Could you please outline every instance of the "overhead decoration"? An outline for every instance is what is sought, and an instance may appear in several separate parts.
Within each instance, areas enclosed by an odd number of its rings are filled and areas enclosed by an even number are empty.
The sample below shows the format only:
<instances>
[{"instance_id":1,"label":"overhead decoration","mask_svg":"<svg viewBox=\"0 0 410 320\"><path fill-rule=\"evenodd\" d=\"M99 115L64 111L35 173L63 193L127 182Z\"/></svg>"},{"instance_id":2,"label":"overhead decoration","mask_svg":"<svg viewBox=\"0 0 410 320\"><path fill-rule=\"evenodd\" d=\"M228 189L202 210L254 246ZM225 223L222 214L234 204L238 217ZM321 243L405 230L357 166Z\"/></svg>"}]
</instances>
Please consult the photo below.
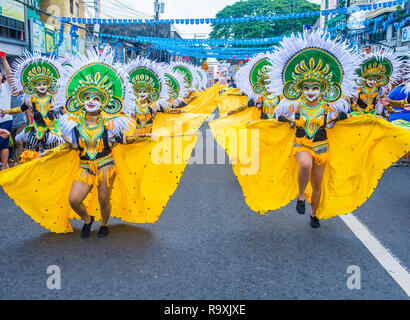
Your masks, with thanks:
<instances>
[{"instance_id":1,"label":"overhead decoration","mask_svg":"<svg viewBox=\"0 0 410 320\"><path fill-rule=\"evenodd\" d=\"M59 17L57 21L64 23L71 23L69 22L85 24L106 24L110 25L117 24L121 24L125 25L130 24L146 24L150 25L161 24L182 24L191 25L208 24L218 24L241 23L251 23L261 21L273 21L293 19L300 19L323 16L342 14L349 14L361 11L370 11L382 8L393 7L409 1L407 0L397 0L371 4L353 6L342 8L312 11L269 15L259 16L238 17L222 18L202 18L180 19L107 19L85 18Z\"/></svg>"}]
</instances>

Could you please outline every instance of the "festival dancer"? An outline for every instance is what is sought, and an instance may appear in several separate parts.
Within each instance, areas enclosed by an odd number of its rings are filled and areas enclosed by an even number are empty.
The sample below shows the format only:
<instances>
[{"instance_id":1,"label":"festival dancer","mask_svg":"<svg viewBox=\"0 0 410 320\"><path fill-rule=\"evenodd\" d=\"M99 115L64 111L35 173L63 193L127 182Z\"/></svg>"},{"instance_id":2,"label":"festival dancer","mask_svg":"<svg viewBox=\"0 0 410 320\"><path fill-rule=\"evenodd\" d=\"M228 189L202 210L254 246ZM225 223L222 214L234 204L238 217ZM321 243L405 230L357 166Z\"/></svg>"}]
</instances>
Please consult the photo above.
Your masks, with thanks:
<instances>
[{"instance_id":1,"label":"festival dancer","mask_svg":"<svg viewBox=\"0 0 410 320\"><path fill-rule=\"evenodd\" d=\"M184 101L185 96L188 94L188 90L185 86L184 82L184 78L182 76L179 72L173 72L171 67L168 65L164 66L165 70L164 75L169 97L168 103L171 108L180 108L186 106L186 104Z\"/></svg>"},{"instance_id":2,"label":"festival dancer","mask_svg":"<svg viewBox=\"0 0 410 320\"><path fill-rule=\"evenodd\" d=\"M329 34L318 31L308 34L300 34L285 38L273 55L272 66L268 74L271 82L270 89L275 95L284 95L275 111L280 121L264 120L255 121L248 124L237 124L217 132L215 138L225 148L233 162L233 169L243 190L245 199L251 209L262 214L283 207L297 197L297 212L301 214L305 213L305 198L311 203L310 226L314 228L320 227L320 220L351 212L364 203L374 190L384 170L409 150L410 132L389 123L382 119L368 115L349 117L349 106L348 99L354 94L355 72L360 60L349 47L347 43L340 40L331 40Z\"/></svg>"},{"instance_id":3,"label":"festival dancer","mask_svg":"<svg viewBox=\"0 0 410 320\"><path fill-rule=\"evenodd\" d=\"M280 101L281 97L280 95L276 95L269 91L269 86L270 80L268 76L268 72L271 67L271 60L272 56L262 53L260 53L254 57L244 66L240 69L237 75L237 85L241 92L245 93L249 101L253 101L254 105L258 107L261 111L260 119L275 119L275 111ZM238 110L230 111L229 115L238 111Z\"/></svg>"},{"instance_id":4,"label":"festival dancer","mask_svg":"<svg viewBox=\"0 0 410 320\"><path fill-rule=\"evenodd\" d=\"M14 90L17 92L23 91L27 97L25 102L19 107L6 110L0 109L0 115L13 114L24 112L31 108L33 116L33 123L26 127L15 139L26 142L26 149L21 156L21 162L26 162L38 157L41 152L55 147L63 142L59 128L58 118L60 115L60 109L55 107L55 96L59 90L57 83L62 73L62 67L58 59L54 57L44 57L38 52L32 53L27 53L12 64Z\"/></svg>"},{"instance_id":5,"label":"festival dancer","mask_svg":"<svg viewBox=\"0 0 410 320\"><path fill-rule=\"evenodd\" d=\"M388 97L388 106L394 109L395 111L394 113L390 113L389 117L389 121L392 123L407 129L410 130L410 62L408 62L406 68L403 73L403 80L401 84L397 86L389 93ZM394 164L394 166L402 166L409 167L410 152L404 156L404 157Z\"/></svg>"},{"instance_id":6,"label":"festival dancer","mask_svg":"<svg viewBox=\"0 0 410 320\"><path fill-rule=\"evenodd\" d=\"M127 136L134 136L136 133L142 137L161 136L172 136L179 130L179 135L194 134L208 116L209 115L187 113L186 111L180 108L170 108L170 102L174 103L182 100L183 95L186 91L185 87L181 88L182 76L172 68L158 64L153 61L140 57L128 63L122 70L124 77L128 79L133 91L133 99L135 102L132 117L135 122L135 127L133 132L127 132Z\"/></svg>"},{"instance_id":7,"label":"festival dancer","mask_svg":"<svg viewBox=\"0 0 410 320\"><path fill-rule=\"evenodd\" d=\"M248 63L239 70L236 75L238 89L227 89L227 93L223 93L220 97L220 109L221 117L209 123L211 130L214 135L218 135L217 131L223 130L236 123L240 123L245 124L251 121L262 119L275 119L275 111L280 101L281 97L270 92L269 86L270 80L267 76L271 66L271 56L265 53L261 53L250 59ZM231 91L237 90L237 93Z\"/></svg>"},{"instance_id":8,"label":"festival dancer","mask_svg":"<svg viewBox=\"0 0 410 320\"><path fill-rule=\"evenodd\" d=\"M68 219L74 219L80 216L84 223L81 233L81 237L88 237L95 216L102 220L98 236L103 237L108 234L108 222L111 212L110 196L117 171L117 165L111 148L117 143L126 143L123 133L130 125L129 117L125 114L127 106L131 106L131 91L127 83L113 67L113 53L105 50L101 55L90 51L88 57L77 55L60 75L59 84L67 90L59 91L54 102L56 106L65 106L65 113L60 119L59 124L65 143L42 154L40 158L8 170L0 176L0 183L5 191L33 219L47 229L54 232L63 233L73 231ZM50 73L40 64L37 70L43 75ZM116 216L121 218L121 212L116 212ZM99 209L96 205L97 198L99 203ZM25 173L30 171L30 177ZM24 190L31 190L25 194Z\"/></svg>"},{"instance_id":9,"label":"festival dancer","mask_svg":"<svg viewBox=\"0 0 410 320\"><path fill-rule=\"evenodd\" d=\"M171 65L172 72L175 72L180 73L184 80L184 85L185 87L188 91L184 99L185 105L189 104L195 99L199 96L200 92L199 93L195 87L197 80L196 82L195 68L192 64L183 62L172 62Z\"/></svg>"},{"instance_id":10,"label":"festival dancer","mask_svg":"<svg viewBox=\"0 0 410 320\"><path fill-rule=\"evenodd\" d=\"M124 67L122 71L132 87L134 101L135 101L132 114L135 121L135 129L138 134L148 137L151 136L153 122L158 112L164 112L169 98L168 92L163 70L160 66L153 61L138 56L137 59L133 60L126 65Z\"/></svg>"},{"instance_id":11,"label":"festival dancer","mask_svg":"<svg viewBox=\"0 0 410 320\"><path fill-rule=\"evenodd\" d=\"M364 56L363 60L360 66L357 70L358 79L357 84L357 94L351 106L354 115L364 114L368 113L373 115L382 116L388 119L388 112L395 112L393 108L389 106L386 97L385 91L383 88L390 84L393 84L400 80L400 74L402 66L402 62L396 53L391 49L379 49Z\"/></svg>"},{"instance_id":12,"label":"festival dancer","mask_svg":"<svg viewBox=\"0 0 410 320\"><path fill-rule=\"evenodd\" d=\"M220 83L215 84L210 88L204 91L195 91L193 85L195 70L194 66L192 64L181 62L172 62L171 64L172 72L176 72L181 74L184 78L185 88L188 89L188 93L184 100L183 104L179 105L188 113L205 114L211 115L217 107L218 93L223 87L218 84Z\"/></svg>"}]
</instances>

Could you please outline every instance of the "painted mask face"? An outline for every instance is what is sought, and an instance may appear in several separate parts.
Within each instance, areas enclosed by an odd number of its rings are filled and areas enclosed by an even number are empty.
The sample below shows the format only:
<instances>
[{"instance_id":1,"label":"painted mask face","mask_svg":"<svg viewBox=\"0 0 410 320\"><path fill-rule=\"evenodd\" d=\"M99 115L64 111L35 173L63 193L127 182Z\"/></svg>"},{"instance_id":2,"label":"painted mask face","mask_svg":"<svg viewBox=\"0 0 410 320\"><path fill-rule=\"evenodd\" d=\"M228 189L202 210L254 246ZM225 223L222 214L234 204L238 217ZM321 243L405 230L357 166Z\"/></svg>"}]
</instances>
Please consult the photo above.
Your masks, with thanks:
<instances>
[{"instance_id":1,"label":"painted mask face","mask_svg":"<svg viewBox=\"0 0 410 320\"><path fill-rule=\"evenodd\" d=\"M272 94L270 84L271 86L271 82L269 78L267 78L269 77L265 78L262 82L265 89L267 95L271 95Z\"/></svg>"},{"instance_id":2,"label":"painted mask face","mask_svg":"<svg viewBox=\"0 0 410 320\"><path fill-rule=\"evenodd\" d=\"M48 85L47 81L43 80L41 80L36 83L36 88L37 92L41 94L45 94L46 93L48 89Z\"/></svg>"},{"instance_id":3,"label":"painted mask face","mask_svg":"<svg viewBox=\"0 0 410 320\"><path fill-rule=\"evenodd\" d=\"M366 79L366 86L371 87L375 86L377 84L378 80L376 77L370 77Z\"/></svg>"},{"instance_id":4,"label":"painted mask face","mask_svg":"<svg viewBox=\"0 0 410 320\"><path fill-rule=\"evenodd\" d=\"M141 101L146 101L144 100L148 99L148 95L149 96L148 90L144 89L142 89L142 88L137 91L138 99Z\"/></svg>"},{"instance_id":5,"label":"painted mask face","mask_svg":"<svg viewBox=\"0 0 410 320\"><path fill-rule=\"evenodd\" d=\"M88 112L95 112L99 110L101 106L101 100L98 96L89 94L85 97L84 106L85 110Z\"/></svg>"},{"instance_id":6,"label":"painted mask face","mask_svg":"<svg viewBox=\"0 0 410 320\"><path fill-rule=\"evenodd\" d=\"M316 101L319 97L321 92L321 87L319 83L312 82L310 83L306 82L305 84L304 82L302 89L303 89L303 93L306 99L310 102L312 102Z\"/></svg>"}]
</instances>

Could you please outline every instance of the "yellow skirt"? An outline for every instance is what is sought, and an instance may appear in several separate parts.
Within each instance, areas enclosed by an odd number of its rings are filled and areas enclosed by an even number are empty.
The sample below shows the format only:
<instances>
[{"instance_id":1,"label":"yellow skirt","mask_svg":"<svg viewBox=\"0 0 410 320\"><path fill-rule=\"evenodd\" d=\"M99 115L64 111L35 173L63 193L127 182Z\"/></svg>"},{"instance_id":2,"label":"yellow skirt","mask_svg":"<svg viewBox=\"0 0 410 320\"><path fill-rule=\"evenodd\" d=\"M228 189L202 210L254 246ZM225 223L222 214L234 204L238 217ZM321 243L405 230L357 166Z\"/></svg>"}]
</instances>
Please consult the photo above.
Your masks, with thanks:
<instances>
[{"instance_id":1,"label":"yellow skirt","mask_svg":"<svg viewBox=\"0 0 410 320\"><path fill-rule=\"evenodd\" d=\"M74 181L82 182L91 186L98 186L101 182L105 180L108 187L110 186L110 180L117 172L112 154L106 156L99 159L93 160L80 160L79 168L74 178ZM106 170L102 168L108 169Z\"/></svg>"},{"instance_id":2,"label":"yellow skirt","mask_svg":"<svg viewBox=\"0 0 410 320\"><path fill-rule=\"evenodd\" d=\"M155 223L159 217L178 185L197 140L198 136L195 131L209 115L197 114L161 114L154 120L152 133L156 135L155 139L141 138L135 142L128 145L118 145L111 150L115 166L109 173L110 176L117 174L113 184L111 199L112 211L111 216L118 218L126 222L139 223ZM101 220L97 186L100 178L98 174L94 175L85 174L85 169L80 167L79 151L73 150L56 148L49 155L0 172L0 184L5 192L12 198L19 207L35 221L50 231L58 233L64 233L73 231L69 220L81 218L71 209L68 199L72 184L74 180L83 181L94 186L84 202L88 212L97 220Z\"/></svg>"},{"instance_id":3,"label":"yellow skirt","mask_svg":"<svg viewBox=\"0 0 410 320\"><path fill-rule=\"evenodd\" d=\"M328 140L324 141L314 142L306 138L295 138L295 140L292 154L295 155L299 152L303 151L307 152L312 156L313 160L316 164L320 166L325 164L328 159Z\"/></svg>"},{"instance_id":4,"label":"yellow skirt","mask_svg":"<svg viewBox=\"0 0 410 320\"><path fill-rule=\"evenodd\" d=\"M318 219L325 219L352 212L364 203L370 196L376 187L381 176L387 168L410 150L410 131L396 126L382 119L368 115L361 115L337 122L333 128L327 130L329 149L322 182L322 195L317 212ZM226 151L233 163L233 170L242 188L245 200L251 209L262 214L282 208L297 197L298 191L298 164L294 156L295 129L291 128L289 124L270 120L261 120L246 125L238 123L214 132L215 139ZM306 193L308 201L311 197L312 189L309 183Z\"/></svg>"}]
</instances>

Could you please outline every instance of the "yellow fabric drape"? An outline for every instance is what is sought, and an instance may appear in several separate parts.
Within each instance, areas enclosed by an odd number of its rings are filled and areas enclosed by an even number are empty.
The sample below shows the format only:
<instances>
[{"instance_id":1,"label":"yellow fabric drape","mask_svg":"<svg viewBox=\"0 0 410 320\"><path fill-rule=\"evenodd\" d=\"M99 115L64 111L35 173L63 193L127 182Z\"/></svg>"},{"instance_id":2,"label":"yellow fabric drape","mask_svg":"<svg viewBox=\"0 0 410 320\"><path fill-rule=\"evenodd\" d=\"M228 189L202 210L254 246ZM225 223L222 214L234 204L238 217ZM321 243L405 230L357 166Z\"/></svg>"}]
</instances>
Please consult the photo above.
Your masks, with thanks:
<instances>
[{"instance_id":1,"label":"yellow fabric drape","mask_svg":"<svg viewBox=\"0 0 410 320\"><path fill-rule=\"evenodd\" d=\"M237 123L241 123L245 125L248 121L252 121L259 120L261 115L260 109L256 107L250 107L246 108L240 112L232 114L228 116L224 116L210 122L209 123L210 128L214 136L216 135L216 131L221 130L230 126Z\"/></svg>"},{"instance_id":2,"label":"yellow fabric drape","mask_svg":"<svg viewBox=\"0 0 410 320\"><path fill-rule=\"evenodd\" d=\"M129 145L118 145L112 149L116 169L118 173L114 181L111 200L112 210L112 216L127 222L142 223L154 223L158 218L170 197L174 193L197 140L196 132L210 114L194 113L171 114L159 113L153 122L152 129L153 139L141 138ZM79 158L78 151L71 150L53 150L46 157L0 172L0 184L8 195L34 220L50 231L58 233L72 232L72 228L69 219L79 219L78 215L70 207L68 198L73 180L79 169ZM100 216L97 190L95 186L84 202L89 213L99 220ZM204 96L203 107L215 100L218 86L204 92L197 100ZM135 129L135 123L131 123L126 135L133 136Z\"/></svg>"},{"instance_id":3,"label":"yellow fabric drape","mask_svg":"<svg viewBox=\"0 0 410 320\"><path fill-rule=\"evenodd\" d=\"M246 105L247 107L248 101L247 96L222 94L219 98L218 103L219 113L220 117L221 117L225 116L228 111L232 111L238 108L242 105Z\"/></svg>"},{"instance_id":4,"label":"yellow fabric drape","mask_svg":"<svg viewBox=\"0 0 410 320\"><path fill-rule=\"evenodd\" d=\"M205 91L199 94L199 96L186 106L180 109L185 111L188 113L192 113L207 114L209 115L213 113L217 107L217 99L218 93L221 89L221 86L218 84L216 84L211 87Z\"/></svg>"},{"instance_id":5,"label":"yellow fabric drape","mask_svg":"<svg viewBox=\"0 0 410 320\"><path fill-rule=\"evenodd\" d=\"M161 136L188 135L194 134L201 126L203 123L209 116L208 114L186 113L175 114L165 113L158 113L153 123L152 130L152 134L156 136Z\"/></svg>"},{"instance_id":6,"label":"yellow fabric drape","mask_svg":"<svg viewBox=\"0 0 410 320\"><path fill-rule=\"evenodd\" d=\"M368 115L361 115L337 122L332 129L327 129L329 144L329 159L326 164L322 184L322 194L317 213L318 219L325 219L352 212L365 202L371 195L384 171L393 163L410 150L410 132L387 122L385 120ZM295 130L285 123L268 120L259 120L246 125L238 123L214 132L216 141L225 148L233 163L233 170L242 188L246 202L251 209L262 214L281 208L296 198L298 191L298 164L292 153L295 136ZM309 183L306 193L307 199L311 198L311 187Z\"/></svg>"},{"instance_id":7,"label":"yellow fabric drape","mask_svg":"<svg viewBox=\"0 0 410 320\"><path fill-rule=\"evenodd\" d=\"M112 212L111 216L119 218L125 222L140 223L152 223L156 222L171 196L175 191L197 140L197 136L181 137L166 138L155 141L146 138L129 145L119 145L113 148L113 155L118 173L114 181L111 198ZM44 157L0 172L0 184L5 192L12 198L19 207L35 221L52 232L61 233L71 232L72 228L69 219L79 219L79 217L71 208L68 200L71 187L79 166L79 158L78 151L70 150L57 150ZM84 202L90 215L94 215L97 221L101 219L97 190L95 186Z\"/></svg>"}]
</instances>

